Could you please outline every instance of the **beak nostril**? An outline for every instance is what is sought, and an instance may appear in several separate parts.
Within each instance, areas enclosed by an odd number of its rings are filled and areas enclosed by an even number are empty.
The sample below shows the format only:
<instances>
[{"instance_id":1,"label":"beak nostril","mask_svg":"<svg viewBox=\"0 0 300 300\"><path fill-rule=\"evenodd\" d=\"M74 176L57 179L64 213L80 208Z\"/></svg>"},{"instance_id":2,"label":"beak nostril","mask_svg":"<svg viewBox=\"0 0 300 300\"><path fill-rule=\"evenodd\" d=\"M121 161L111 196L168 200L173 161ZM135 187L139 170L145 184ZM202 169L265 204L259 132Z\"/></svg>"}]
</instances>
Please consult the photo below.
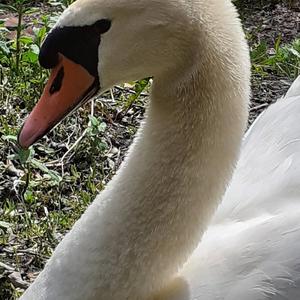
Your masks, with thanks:
<instances>
[{"instance_id":1,"label":"beak nostril","mask_svg":"<svg viewBox=\"0 0 300 300\"><path fill-rule=\"evenodd\" d=\"M64 76L64 69L65 68L61 67L56 76L49 90L50 95L54 94L54 93L59 91L62 85L62 83Z\"/></svg>"}]
</instances>

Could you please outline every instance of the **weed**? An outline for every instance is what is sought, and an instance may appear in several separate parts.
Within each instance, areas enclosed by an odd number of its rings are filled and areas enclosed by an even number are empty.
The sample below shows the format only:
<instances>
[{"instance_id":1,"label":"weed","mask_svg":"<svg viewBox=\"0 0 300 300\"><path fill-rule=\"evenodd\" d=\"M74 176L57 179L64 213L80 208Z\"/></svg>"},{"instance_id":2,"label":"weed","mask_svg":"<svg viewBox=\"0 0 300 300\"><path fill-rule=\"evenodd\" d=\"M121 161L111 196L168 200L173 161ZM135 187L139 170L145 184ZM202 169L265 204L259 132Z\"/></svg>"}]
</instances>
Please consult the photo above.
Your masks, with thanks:
<instances>
[{"instance_id":1,"label":"weed","mask_svg":"<svg viewBox=\"0 0 300 300\"><path fill-rule=\"evenodd\" d=\"M264 75L272 72L279 75L283 75L292 78L296 78L300 73L300 39L296 39L292 44L281 46L280 47L281 39L280 36L276 41L273 49L268 49L267 45L263 42L259 44L254 46L251 52L252 67L254 71L260 74Z\"/></svg>"}]
</instances>

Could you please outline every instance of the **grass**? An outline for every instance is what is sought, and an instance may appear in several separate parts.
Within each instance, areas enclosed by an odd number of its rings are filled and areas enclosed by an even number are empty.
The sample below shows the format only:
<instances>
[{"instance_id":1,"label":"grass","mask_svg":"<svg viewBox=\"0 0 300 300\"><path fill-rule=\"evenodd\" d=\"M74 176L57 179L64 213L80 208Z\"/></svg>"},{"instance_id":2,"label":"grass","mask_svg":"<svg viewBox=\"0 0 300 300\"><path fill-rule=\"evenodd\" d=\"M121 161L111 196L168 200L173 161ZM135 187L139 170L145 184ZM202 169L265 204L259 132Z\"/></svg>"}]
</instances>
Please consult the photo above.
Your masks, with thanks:
<instances>
[{"instance_id":1,"label":"grass","mask_svg":"<svg viewBox=\"0 0 300 300\"><path fill-rule=\"evenodd\" d=\"M300 73L300 39L296 39L290 44L285 45L281 46L281 39L279 36L273 48L269 49L266 43L262 42L252 47L251 51L251 55L252 67L253 71L260 74L264 76L271 72L271 73L285 76L289 78L296 78Z\"/></svg>"},{"instance_id":2,"label":"grass","mask_svg":"<svg viewBox=\"0 0 300 300\"><path fill-rule=\"evenodd\" d=\"M17 18L14 25L8 24L4 19L0 21L0 178L0 261L6 265L0 265L0 299L16 299L22 292L25 282L32 282L57 244L93 199L103 188L118 168L143 116L145 100L148 94L149 79L117 87L86 105L73 116L64 121L60 126L27 151L18 150L16 146L16 138L19 128L41 93L49 72L41 69L38 63L38 55L41 44L61 11L73 1L51 1L43 7L44 14L40 16L40 9L32 8L32 2L19 0L0 5L0 16L9 13ZM299 73L300 61L300 40L295 40L291 45L283 45L279 37L273 48L263 43L252 45L251 54L253 72L266 77L269 73L283 75L293 80ZM8 278L11 274L8 265L18 272L24 282L18 285Z\"/></svg>"}]
</instances>

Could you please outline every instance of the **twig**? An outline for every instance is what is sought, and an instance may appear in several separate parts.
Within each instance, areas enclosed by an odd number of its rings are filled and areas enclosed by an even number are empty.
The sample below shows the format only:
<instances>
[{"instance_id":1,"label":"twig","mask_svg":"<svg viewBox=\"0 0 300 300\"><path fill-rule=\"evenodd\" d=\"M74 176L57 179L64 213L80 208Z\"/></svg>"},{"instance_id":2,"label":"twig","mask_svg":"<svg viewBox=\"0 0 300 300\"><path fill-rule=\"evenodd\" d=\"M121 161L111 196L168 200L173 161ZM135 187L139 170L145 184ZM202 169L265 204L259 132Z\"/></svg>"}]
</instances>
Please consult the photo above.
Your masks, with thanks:
<instances>
[{"instance_id":1,"label":"twig","mask_svg":"<svg viewBox=\"0 0 300 300\"><path fill-rule=\"evenodd\" d=\"M250 109L250 112L255 111L261 108L265 107L269 105L268 103L263 103L263 104L253 107Z\"/></svg>"},{"instance_id":2,"label":"twig","mask_svg":"<svg viewBox=\"0 0 300 300\"><path fill-rule=\"evenodd\" d=\"M10 254L16 255L20 254L24 254L33 255L33 256L41 258L47 260L48 258L48 257L39 253L35 252L31 250L21 249L19 249L15 251L5 248L3 248L2 251L3 252ZM1 263L0 266L1 268Z\"/></svg>"},{"instance_id":3,"label":"twig","mask_svg":"<svg viewBox=\"0 0 300 300\"><path fill-rule=\"evenodd\" d=\"M26 289L29 287L30 283L27 282L23 280L20 273L18 272L14 272L10 274L9 273L8 277L11 282L14 286L19 288Z\"/></svg>"},{"instance_id":4,"label":"twig","mask_svg":"<svg viewBox=\"0 0 300 300\"><path fill-rule=\"evenodd\" d=\"M65 158L69 155L70 151L71 153L75 147L79 144L86 134L87 133L87 129L85 129L82 134L75 142L67 151L62 157L60 160L61 165L62 163L62 168L64 168L64 162Z\"/></svg>"},{"instance_id":5,"label":"twig","mask_svg":"<svg viewBox=\"0 0 300 300\"><path fill-rule=\"evenodd\" d=\"M6 273L7 277L14 286L19 288L26 289L29 287L30 283L27 282L22 279L20 272L18 272L12 267L0 262L0 268L2 268L6 270L5 275Z\"/></svg>"},{"instance_id":6,"label":"twig","mask_svg":"<svg viewBox=\"0 0 300 300\"><path fill-rule=\"evenodd\" d=\"M113 94L113 90L111 88L110 91L111 98L113 101L114 103L115 101L115 99Z\"/></svg>"},{"instance_id":7,"label":"twig","mask_svg":"<svg viewBox=\"0 0 300 300\"><path fill-rule=\"evenodd\" d=\"M6 270L12 272L16 270L12 267L5 264L1 262L0 263L0 268L2 268Z\"/></svg>"},{"instance_id":8,"label":"twig","mask_svg":"<svg viewBox=\"0 0 300 300\"><path fill-rule=\"evenodd\" d=\"M94 116L94 105L95 107L94 99L92 99L91 102L91 116Z\"/></svg>"},{"instance_id":9,"label":"twig","mask_svg":"<svg viewBox=\"0 0 300 300\"><path fill-rule=\"evenodd\" d=\"M81 135L75 142L67 151L62 157L60 160L60 162L62 165L62 172L63 174L64 166L64 161L66 158L81 141L85 136L88 130L88 128L86 128ZM91 103L91 116L94 116L94 100L92 100ZM88 126L90 126L90 122L89 121Z\"/></svg>"}]
</instances>

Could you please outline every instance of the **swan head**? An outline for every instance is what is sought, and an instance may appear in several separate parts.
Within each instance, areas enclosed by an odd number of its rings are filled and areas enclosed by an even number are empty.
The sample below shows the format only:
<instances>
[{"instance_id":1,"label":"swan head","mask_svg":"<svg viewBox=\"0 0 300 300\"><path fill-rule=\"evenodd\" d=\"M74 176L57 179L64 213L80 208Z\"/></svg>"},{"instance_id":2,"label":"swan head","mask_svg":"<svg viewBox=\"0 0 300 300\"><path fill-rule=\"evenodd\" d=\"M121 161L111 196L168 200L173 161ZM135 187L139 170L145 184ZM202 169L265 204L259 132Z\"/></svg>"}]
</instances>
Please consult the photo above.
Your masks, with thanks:
<instances>
[{"instance_id":1,"label":"swan head","mask_svg":"<svg viewBox=\"0 0 300 300\"><path fill-rule=\"evenodd\" d=\"M71 112L98 93L102 92L119 83L141 79L146 77L163 78L168 78L165 83L173 81L190 66L197 64L201 61L201 57L210 55L208 50L202 50L208 44L206 36L217 27L213 23L210 27L211 15L207 10L215 11L215 8L207 8L211 5L208 1L176 0L76 0L62 15L43 43L40 51L39 60L42 67L51 69L51 73L41 98L25 122L19 134L19 145L23 148L27 148L49 131ZM220 1L214 1L217 8ZM233 24L231 17L228 23ZM223 27L219 21L218 27Z\"/></svg>"},{"instance_id":2,"label":"swan head","mask_svg":"<svg viewBox=\"0 0 300 300\"><path fill-rule=\"evenodd\" d=\"M20 132L18 141L21 147L27 148L44 135L63 119L67 115L95 95L104 91L118 83L159 75L172 69L180 57L180 51L185 54L188 50L180 47L188 37L186 29L189 18L178 6L181 1L138 0L133 1L121 0L77 0L62 15L55 26L48 35L41 48L39 59L41 66L51 70L51 74L40 100L27 119Z\"/></svg>"}]
</instances>

